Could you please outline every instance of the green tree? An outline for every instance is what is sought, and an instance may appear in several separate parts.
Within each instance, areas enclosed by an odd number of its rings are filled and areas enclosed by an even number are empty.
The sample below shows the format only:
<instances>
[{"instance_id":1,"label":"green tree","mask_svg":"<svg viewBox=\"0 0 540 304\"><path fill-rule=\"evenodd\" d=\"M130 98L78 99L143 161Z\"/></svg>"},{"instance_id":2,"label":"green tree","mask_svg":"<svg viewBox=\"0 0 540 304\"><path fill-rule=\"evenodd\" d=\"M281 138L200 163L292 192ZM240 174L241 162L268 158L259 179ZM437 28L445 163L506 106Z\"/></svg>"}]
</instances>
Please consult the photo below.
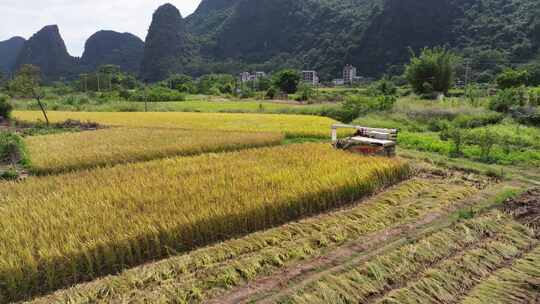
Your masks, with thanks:
<instances>
[{"instance_id":1,"label":"green tree","mask_svg":"<svg viewBox=\"0 0 540 304\"><path fill-rule=\"evenodd\" d=\"M526 86L528 81L529 76L529 72L526 70L506 69L496 77L496 82L499 88L503 89L518 88L516 87Z\"/></svg>"},{"instance_id":2,"label":"green tree","mask_svg":"<svg viewBox=\"0 0 540 304\"><path fill-rule=\"evenodd\" d=\"M470 104L475 107L478 107L480 104L480 98L482 97L482 93L480 87L476 84L470 84L465 87L465 96Z\"/></svg>"},{"instance_id":3,"label":"green tree","mask_svg":"<svg viewBox=\"0 0 540 304\"><path fill-rule=\"evenodd\" d=\"M311 99L314 96L315 92L315 91L312 85L308 84L309 83L301 82L298 87L299 99L301 101L307 101Z\"/></svg>"},{"instance_id":4,"label":"green tree","mask_svg":"<svg viewBox=\"0 0 540 304\"><path fill-rule=\"evenodd\" d=\"M447 94L454 83L455 77L455 73L454 66L457 59L455 55L445 48L441 47L424 48L419 57L411 50L411 56L410 63L406 66L405 75L408 81L416 94L424 96L431 95L435 93L440 93Z\"/></svg>"},{"instance_id":5,"label":"green tree","mask_svg":"<svg viewBox=\"0 0 540 304\"><path fill-rule=\"evenodd\" d=\"M23 97L34 98L37 102L42 112L46 122L49 126L49 121L45 107L42 101L44 94L40 84L41 82L41 71L39 67L32 65L23 65L21 67L12 81L10 81L9 86L10 91Z\"/></svg>"},{"instance_id":6,"label":"green tree","mask_svg":"<svg viewBox=\"0 0 540 304\"><path fill-rule=\"evenodd\" d=\"M7 120L11 118L11 113L13 109L12 105L9 103L8 102L7 96L3 95L0 95L0 122L4 121L2 120Z\"/></svg>"},{"instance_id":7,"label":"green tree","mask_svg":"<svg viewBox=\"0 0 540 304\"><path fill-rule=\"evenodd\" d=\"M503 113L507 113L514 109L524 106L526 104L527 100L526 92L524 88L510 88L499 91L495 96L491 98L489 106L490 109L499 112Z\"/></svg>"},{"instance_id":8,"label":"green tree","mask_svg":"<svg viewBox=\"0 0 540 304\"><path fill-rule=\"evenodd\" d=\"M289 94L293 94L297 92L301 77L297 71L289 69L280 71L274 75L273 82L274 86L278 88L283 92Z\"/></svg>"}]
</instances>

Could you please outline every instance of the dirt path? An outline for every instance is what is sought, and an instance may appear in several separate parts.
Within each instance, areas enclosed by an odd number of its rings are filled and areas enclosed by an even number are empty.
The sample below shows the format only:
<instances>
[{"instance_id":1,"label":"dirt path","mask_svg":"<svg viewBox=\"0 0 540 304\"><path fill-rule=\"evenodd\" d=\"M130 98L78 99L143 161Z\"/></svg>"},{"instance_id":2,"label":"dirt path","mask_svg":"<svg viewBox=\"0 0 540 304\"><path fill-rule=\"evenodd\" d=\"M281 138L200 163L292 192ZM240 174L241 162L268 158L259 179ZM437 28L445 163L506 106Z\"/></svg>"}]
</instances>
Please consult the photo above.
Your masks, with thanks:
<instances>
[{"instance_id":1,"label":"dirt path","mask_svg":"<svg viewBox=\"0 0 540 304\"><path fill-rule=\"evenodd\" d=\"M255 301L259 303L273 303L281 297L286 296L329 273L334 272L346 267L351 263L358 264L388 250L402 245L425 234L451 225L457 219L451 219L446 216L460 209L475 205L493 196L501 186L496 184L464 200L455 206L441 213L432 213L428 214L418 221L412 224L404 225L375 233L346 244L319 257L284 268L271 275L254 280L243 286L232 290L226 294L215 298L206 303L243 303Z\"/></svg>"}]
</instances>

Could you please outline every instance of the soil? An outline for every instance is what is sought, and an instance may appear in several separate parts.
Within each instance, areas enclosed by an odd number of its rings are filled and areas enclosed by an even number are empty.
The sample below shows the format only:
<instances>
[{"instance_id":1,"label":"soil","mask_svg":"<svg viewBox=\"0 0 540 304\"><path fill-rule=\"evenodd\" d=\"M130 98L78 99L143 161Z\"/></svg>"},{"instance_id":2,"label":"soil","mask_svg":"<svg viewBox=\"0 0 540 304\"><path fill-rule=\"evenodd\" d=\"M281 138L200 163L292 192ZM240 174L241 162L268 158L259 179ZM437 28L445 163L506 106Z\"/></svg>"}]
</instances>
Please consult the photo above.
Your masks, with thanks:
<instances>
[{"instance_id":1,"label":"soil","mask_svg":"<svg viewBox=\"0 0 540 304\"><path fill-rule=\"evenodd\" d=\"M540 238L540 188L534 188L527 191L518 197L505 201L503 209L507 212L511 214L521 223L529 226L534 229L536 234L537 238Z\"/></svg>"}]
</instances>

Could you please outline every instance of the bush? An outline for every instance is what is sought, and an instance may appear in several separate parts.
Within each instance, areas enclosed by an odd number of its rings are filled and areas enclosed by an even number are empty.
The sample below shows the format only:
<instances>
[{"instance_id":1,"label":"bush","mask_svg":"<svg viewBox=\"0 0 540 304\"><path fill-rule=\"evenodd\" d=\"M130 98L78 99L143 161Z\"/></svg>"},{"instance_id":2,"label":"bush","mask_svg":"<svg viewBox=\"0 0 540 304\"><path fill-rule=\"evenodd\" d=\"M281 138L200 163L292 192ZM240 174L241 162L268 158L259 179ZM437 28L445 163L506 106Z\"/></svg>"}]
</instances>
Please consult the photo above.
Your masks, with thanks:
<instances>
[{"instance_id":1,"label":"bush","mask_svg":"<svg viewBox=\"0 0 540 304\"><path fill-rule=\"evenodd\" d=\"M366 114L370 112L391 110L397 99L393 96L379 96L375 98L364 97L356 95L347 97L340 110L334 111L331 113L340 117L330 117L346 123L349 123L360 116Z\"/></svg>"},{"instance_id":2,"label":"bush","mask_svg":"<svg viewBox=\"0 0 540 304\"><path fill-rule=\"evenodd\" d=\"M450 153L450 157L458 157L463 155L462 148L465 138L465 134L462 128L451 125L447 125L442 131L440 135L441 140L447 141L450 140L453 144L453 149Z\"/></svg>"},{"instance_id":3,"label":"bush","mask_svg":"<svg viewBox=\"0 0 540 304\"><path fill-rule=\"evenodd\" d=\"M507 113L513 109L522 106L526 105L526 96L525 92L523 88L511 88L509 89L504 89L497 93L497 95L492 98L489 105L490 109L498 112Z\"/></svg>"},{"instance_id":4,"label":"bush","mask_svg":"<svg viewBox=\"0 0 540 304\"><path fill-rule=\"evenodd\" d=\"M415 93L422 96L432 96L439 92L446 95L454 82L455 73L454 68L456 57L449 51L441 47L436 47L432 49L427 48L423 49L419 58L413 53L409 64L406 68L405 75L408 81L412 86Z\"/></svg>"},{"instance_id":5,"label":"bush","mask_svg":"<svg viewBox=\"0 0 540 304\"><path fill-rule=\"evenodd\" d=\"M467 128L471 129L489 125L498 124L504 119L504 115L500 113L494 112L486 112L488 113L468 114L462 114L455 118L453 122L457 127L463 128Z\"/></svg>"},{"instance_id":6,"label":"bush","mask_svg":"<svg viewBox=\"0 0 540 304\"><path fill-rule=\"evenodd\" d=\"M155 86L145 89L147 90L138 90L131 93L129 97L129 101L145 102L143 101L154 102L160 102L181 101L185 101L185 95L179 91L159 86Z\"/></svg>"},{"instance_id":7,"label":"bush","mask_svg":"<svg viewBox=\"0 0 540 304\"><path fill-rule=\"evenodd\" d=\"M527 85L529 74L527 70L521 70L507 69L497 76L496 81L497 85L502 89L506 89L515 88Z\"/></svg>"},{"instance_id":8,"label":"bush","mask_svg":"<svg viewBox=\"0 0 540 304\"><path fill-rule=\"evenodd\" d=\"M515 119L519 122L523 124L531 125L535 126L540 127L540 109L537 107L521 107L514 110L512 114L514 118Z\"/></svg>"},{"instance_id":9,"label":"bush","mask_svg":"<svg viewBox=\"0 0 540 304\"><path fill-rule=\"evenodd\" d=\"M13 109L12 105L9 103L7 97L3 95L0 95L0 122L3 120L7 120L11 118L11 114Z\"/></svg>"},{"instance_id":10,"label":"bush","mask_svg":"<svg viewBox=\"0 0 540 304\"><path fill-rule=\"evenodd\" d=\"M269 88L266 93L266 98L270 99L274 99L277 94L277 92L276 88L272 86L272 87Z\"/></svg>"},{"instance_id":11,"label":"bush","mask_svg":"<svg viewBox=\"0 0 540 304\"><path fill-rule=\"evenodd\" d=\"M22 138L18 135L14 133L10 132L5 132L1 131L0 134L0 163L14 165L18 164L27 165L28 161L25 144Z\"/></svg>"},{"instance_id":12,"label":"bush","mask_svg":"<svg viewBox=\"0 0 540 304\"><path fill-rule=\"evenodd\" d=\"M390 80L386 77L385 77L380 80L373 83L372 83L368 89L368 95L372 96L389 95L393 96L397 95L398 91L398 90L395 84Z\"/></svg>"},{"instance_id":13,"label":"bush","mask_svg":"<svg viewBox=\"0 0 540 304\"><path fill-rule=\"evenodd\" d=\"M313 96L314 95L314 91L313 86L307 83L301 83L298 87L298 91L299 95L297 99L297 101L306 101L310 100Z\"/></svg>"},{"instance_id":14,"label":"bush","mask_svg":"<svg viewBox=\"0 0 540 304\"><path fill-rule=\"evenodd\" d=\"M540 88L532 88L534 89L530 89L528 94L529 96L529 105L532 106L540 106Z\"/></svg>"}]
</instances>

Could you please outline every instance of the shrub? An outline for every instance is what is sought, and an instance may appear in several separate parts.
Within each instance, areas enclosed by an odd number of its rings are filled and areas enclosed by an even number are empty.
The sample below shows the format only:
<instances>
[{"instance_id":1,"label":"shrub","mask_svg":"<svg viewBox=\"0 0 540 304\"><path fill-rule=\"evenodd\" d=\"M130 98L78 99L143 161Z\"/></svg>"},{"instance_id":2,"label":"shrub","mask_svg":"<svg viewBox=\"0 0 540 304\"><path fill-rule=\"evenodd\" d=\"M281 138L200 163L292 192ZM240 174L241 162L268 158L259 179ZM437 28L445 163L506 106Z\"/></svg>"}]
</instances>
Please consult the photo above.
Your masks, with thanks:
<instances>
[{"instance_id":1,"label":"shrub","mask_svg":"<svg viewBox=\"0 0 540 304\"><path fill-rule=\"evenodd\" d=\"M274 99L277 94L277 91L275 87L271 86L267 91L266 94L266 98L270 99Z\"/></svg>"},{"instance_id":2,"label":"shrub","mask_svg":"<svg viewBox=\"0 0 540 304\"><path fill-rule=\"evenodd\" d=\"M486 112L488 113L468 114L462 114L455 118L453 122L456 126L463 128L476 128L488 125L498 124L504 119L504 115L500 113L494 112Z\"/></svg>"},{"instance_id":3,"label":"shrub","mask_svg":"<svg viewBox=\"0 0 540 304\"><path fill-rule=\"evenodd\" d=\"M372 96L389 95L393 96L397 95L398 91L397 87L396 86L389 78L385 77L380 80L373 83L372 83L368 89L368 95Z\"/></svg>"},{"instance_id":4,"label":"shrub","mask_svg":"<svg viewBox=\"0 0 540 304\"><path fill-rule=\"evenodd\" d=\"M527 82L529 75L528 71L522 70L506 69L500 74L496 77L496 82L500 89L504 89L515 88L527 85Z\"/></svg>"},{"instance_id":5,"label":"shrub","mask_svg":"<svg viewBox=\"0 0 540 304\"><path fill-rule=\"evenodd\" d=\"M7 120L11 118L11 114L13 109L12 105L8 102L7 97L3 95L0 95L0 122L3 120Z\"/></svg>"},{"instance_id":6,"label":"shrub","mask_svg":"<svg viewBox=\"0 0 540 304\"><path fill-rule=\"evenodd\" d=\"M490 109L499 112L506 113L510 112L514 108L524 106L526 102L526 96L525 92L523 88L512 88L508 89L504 89L497 93L497 95L492 98L489 105Z\"/></svg>"},{"instance_id":7,"label":"shrub","mask_svg":"<svg viewBox=\"0 0 540 304\"><path fill-rule=\"evenodd\" d=\"M454 157L458 157L463 155L462 148L465 138L465 134L462 128L451 125L449 125L440 133L440 138L445 141L450 140L453 144L453 150L450 152L450 156Z\"/></svg>"},{"instance_id":8,"label":"shrub","mask_svg":"<svg viewBox=\"0 0 540 304\"><path fill-rule=\"evenodd\" d=\"M155 86L145 89L147 90L138 90L130 94L130 100L133 101L142 102L146 101L151 102L160 102L181 101L185 101L185 95L179 91L159 86Z\"/></svg>"},{"instance_id":9,"label":"shrub","mask_svg":"<svg viewBox=\"0 0 540 304\"><path fill-rule=\"evenodd\" d=\"M429 95L433 95L438 92L447 94L450 88L453 84L455 75L454 68L456 57L449 51L442 47L436 47L432 49L427 48L423 49L420 56L416 56L412 51L412 56L409 64L406 68L405 75L408 81L412 86L415 93L422 96Z\"/></svg>"},{"instance_id":10,"label":"shrub","mask_svg":"<svg viewBox=\"0 0 540 304\"><path fill-rule=\"evenodd\" d=\"M538 88L536 88L530 89L528 94L529 96L529 105L534 106L540 106L540 87Z\"/></svg>"},{"instance_id":11,"label":"shrub","mask_svg":"<svg viewBox=\"0 0 540 304\"><path fill-rule=\"evenodd\" d=\"M14 133L10 132L6 132L2 131L0 134L0 163L14 165L20 164L24 165L28 165L28 160L27 156L26 149L23 139L18 135Z\"/></svg>"},{"instance_id":12,"label":"shrub","mask_svg":"<svg viewBox=\"0 0 540 304\"><path fill-rule=\"evenodd\" d=\"M299 100L297 101L306 101L310 100L313 96L314 95L314 91L313 86L307 83L301 83L298 87L298 91L299 95L297 99Z\"/></svg>"}]
</instances>

